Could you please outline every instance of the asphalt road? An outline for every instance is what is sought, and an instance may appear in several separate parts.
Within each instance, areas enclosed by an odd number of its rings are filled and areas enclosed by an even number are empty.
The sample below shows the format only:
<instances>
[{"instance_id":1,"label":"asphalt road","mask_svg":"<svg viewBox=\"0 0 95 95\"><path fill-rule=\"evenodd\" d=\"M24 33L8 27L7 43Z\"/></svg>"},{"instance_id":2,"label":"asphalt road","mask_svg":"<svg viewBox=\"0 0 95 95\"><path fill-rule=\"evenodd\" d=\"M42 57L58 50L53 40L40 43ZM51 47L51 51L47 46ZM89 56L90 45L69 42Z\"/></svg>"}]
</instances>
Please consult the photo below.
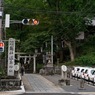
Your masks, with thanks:
<instances>
[{"instance_id":1,"label":"asphalt road","mask_svg":"<svg viewBox=\"0 0 95 95\"><path fill-rule=\"evenodd\" d=\"M95 85L94 87L92 83L87 84L89 83L87 82L85 82L84 85L84 89L82 89L80 88L80 84L81 80L79 79L80 80L74 79L70 79L70 86L67 85L63 85L61 86L65 91L70 92L95 92ZM54 75L52 76L45 76L45 78L46 78L50 81L54 83L55 85L59 85L58 82L58 77L60 80L60 76L58 75Z\"/></svg>"},{"instance_id":2,"label":"asphalt road","mask_svg":"<svg viewBox=\"0 0 95 95\"><path fill-rule=\"evenodd\" d=\"M25 93L20 95L83 95L81 94L76 94L64 93Z\"/></svg>"}]
</instances>

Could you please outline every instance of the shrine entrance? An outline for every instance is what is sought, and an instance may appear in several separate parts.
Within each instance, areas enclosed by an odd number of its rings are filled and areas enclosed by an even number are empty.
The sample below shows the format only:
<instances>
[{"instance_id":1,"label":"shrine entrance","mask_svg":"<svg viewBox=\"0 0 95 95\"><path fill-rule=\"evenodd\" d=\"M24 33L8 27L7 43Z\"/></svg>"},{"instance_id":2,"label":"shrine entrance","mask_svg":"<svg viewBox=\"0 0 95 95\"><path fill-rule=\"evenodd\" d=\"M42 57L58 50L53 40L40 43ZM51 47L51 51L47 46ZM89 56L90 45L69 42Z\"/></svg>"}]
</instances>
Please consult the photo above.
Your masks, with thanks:
<instances>
[{"instance_id":1,"label":"shrine entrance","mask_svg":"<svg viewBox=\"0 0 95 95\"><path fill-rule=\"evenodd\" d=\"M36 73L36 55L30 56L32 55L28 55L25 53L16 53L17 55L17 60L19 60L20 64L20 68L22 64L25 68L25 73Z\"/></svg>"}]
</instances>

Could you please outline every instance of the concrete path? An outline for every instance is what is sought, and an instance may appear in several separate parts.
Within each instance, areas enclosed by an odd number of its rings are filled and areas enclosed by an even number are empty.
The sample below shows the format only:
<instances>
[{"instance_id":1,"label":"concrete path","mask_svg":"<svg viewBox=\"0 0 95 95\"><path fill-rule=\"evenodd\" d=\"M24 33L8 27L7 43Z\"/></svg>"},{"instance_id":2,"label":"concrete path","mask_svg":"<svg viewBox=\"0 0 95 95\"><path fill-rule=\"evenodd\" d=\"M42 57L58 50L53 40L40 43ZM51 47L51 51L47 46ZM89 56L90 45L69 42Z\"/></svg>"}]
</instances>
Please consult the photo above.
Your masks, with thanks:
<instances>
[{"instance_id":1,"label":"concrete path","mask_svg":"<svg viewBox=\"0 0 95 95\"><path fill-rule=\"evenodd\" d=\"M51 93L61 93L65 92L62 88L57 85L58 86L55 85L51 82L42 76L37 74L25 74L22 78L24 84L26 84L28 85L25 85L26 91L27 93L27 91L30 92L28 91L35 93L35 92L38 93L36 92L44 93L48 93L46 92Z\"/></svg>"},{"instance_id":2,"label":"concrete path","mask_svg":"<svg viewBox=\"0 0 95 95\"><path fill-rule=\"evenodd\" d=\"M70 94L75 95L79 95L77 94L82 95L95 95L95 88L93 85L92 87L88 85L85 85L85 88L87 89L81 90L79 88L79 81L75 80L72 80L71 78L71 85L69 86L65 86L67 85L62 86L58 84L58 80L61 78L60 75L46 76L42 76L38 74L24 74L26 75L22 76L22 78L25 88L26 92L25 90L25 94L31 94L35 93L37 95L37 93L41 93L39 94L44 93L49 95L50 94L54 95L53 94L53 93L58 94L62 94L63 92L63 95L67 94L68 95L72 95Z\"/></svg>"},{"instance_id":3,"label":"concrete path","mask_svg":"<svg viewBox=\"0 0 95 95\"><path fill-rule=\"evenodd\" d=\"M94 85L90 83L89 85L87 81L84 85L84 89L80 89L80 80L74 79L70 79L70 86L64 85L60 85L65 91L65 92L70 93L77 95L77 94L84 95L95 95L95 86L92 86ZM56 86L59 85L59 84L58 80L62 79L61 78L61 75L58 75L56 74L54 75L50 76L52 75L44 76L42 77L44 77L56 85Z\"/></svg>"}]
</instances>

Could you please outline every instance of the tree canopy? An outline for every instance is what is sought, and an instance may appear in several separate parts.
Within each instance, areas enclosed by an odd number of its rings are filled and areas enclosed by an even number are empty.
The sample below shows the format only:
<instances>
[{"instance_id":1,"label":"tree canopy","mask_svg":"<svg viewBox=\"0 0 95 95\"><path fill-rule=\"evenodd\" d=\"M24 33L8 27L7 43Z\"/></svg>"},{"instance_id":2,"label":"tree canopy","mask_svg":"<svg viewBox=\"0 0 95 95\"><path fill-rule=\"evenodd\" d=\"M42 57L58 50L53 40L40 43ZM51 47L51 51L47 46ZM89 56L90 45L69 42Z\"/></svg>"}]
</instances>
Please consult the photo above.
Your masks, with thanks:
<instances>
[{"instance_id":1,"label":"tree canopy","mask_svg":"<svg viewBox=\"0 0 95 95\"><path fill-rule=\"evenodd\" d=\"M71 46L75 46L76 40L77 39L75 39L79 32L83 31L85 32L89 31L87 29L88 26L85 23L85 17L93 19L95 12L95 0L56 0L18 0L20 1L14 0L5 0L4 3L4 11L5 15L7 13L11 15L11 20L20 20L20 21L25 18L35 18L39 20L39 25L35 26L27 26L20 24L11 24L11 26L8 30L7 28L7 38L12 37L16 38L21 40L21 46L20 46L23 51L32 53L36 47L37 48L42 47L45 42L49 42L50 40L50 36L53 35L55 44L60 47L59 42L62 41L68 46L71 51L70 53L72 57L73 56L72 53L73 51Z\"/></svg>"}]
</instances>

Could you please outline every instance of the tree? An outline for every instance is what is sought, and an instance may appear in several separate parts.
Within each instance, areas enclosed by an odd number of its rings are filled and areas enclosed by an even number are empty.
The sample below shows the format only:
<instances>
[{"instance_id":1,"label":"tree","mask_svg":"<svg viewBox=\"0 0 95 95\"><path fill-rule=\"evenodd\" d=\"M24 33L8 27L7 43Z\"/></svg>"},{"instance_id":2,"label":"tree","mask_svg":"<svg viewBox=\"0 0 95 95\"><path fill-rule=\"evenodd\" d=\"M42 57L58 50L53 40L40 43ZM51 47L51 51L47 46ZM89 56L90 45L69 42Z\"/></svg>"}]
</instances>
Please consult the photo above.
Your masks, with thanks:
<instances>
[{"instance_id":1,"label":"tree","mask_svg":"<svg viewBox=\"0 0 95 95\"><path fill-rule=\"evenodd\" d=\"M76 46L76 41L75 39L77 35L80 31L87 31L87 27L85 24L84 17L93 19L95 10L94 11L95 5L95 1L93 0L72 0L34 0L19 0L21 1L13 0L5 0L4 6L5 12L11 14L11 19L16 20L21 20L24 18L38 18L40 23L38 26L24 26L21 24L19 25L20 27L19 31L18 29L16 30L16 25L11 25L11 28L7 30L8 36L6 37L13 37L21 40L21 49L28 52L32 52L34 49L42 46L44 42L46 42L52 34L54 37L54 41L56 41L56 43L61 49L61 47L59 44L59 42L63 40L64 42L67 46L69 48L71 61L73 61L75 56L74 51L76 50L74 50ZM12 31L15 31L15 36L14 33ZM18 25L17 27L18 28Z\"/></svg>"},{"instance_id":2,"label":"tree","mask_svg":"<svg viewBox=\"0 0 95 95\"><path fill-rule=\"evenodd\" d=\"M76 40L75 39L79 32L82 31L86 32L87 30L87 25L86 27L84 19L85 17L90 18L94 16L95 15L91 13L95 11L93 10L91 10L95 7L94 2L95 2L94 0L90 1L86 0L78 0L80 1L76 0L71 1L69 0L47 0L48 5L51 9L51 10L54 14L52 17L51 15L51 19L54 21L52 21L53 23L52 24L51 31L55 32L53 33L56 37L57 35L57 39L61 39L59 38L63 39L64 42L68 47L69 48L71 61L75 60L74 59L74 50L73 50L76 44Z\"/></svg>"},{"instance_id":3,"label":"tree","mask_svg":"<svg viewBox=\"0 0 95 95\"><path fill-rule=\"evenodd\" d=\"M11 26L8 30L7 28L7 39L11 37L15 38L16 39L20 39L21 45L21 47L20 45L22 51L33 53L35 48L41 47L43 44L44 42L45 44L45 37L48 38L48 33L46 32L50 30L47 29L49 29L49 25L50 21L49 23L48 18L45 13L43 14L44 11L41 9L44 9L44 4L42 0L37 0L37 2L34 0L30 1L32 0L26 0L28 1L24 0L17 1L15 0L5 0L4 6L5 12L6 13L12 14L11 15L11 20L20 20L20 21L25 18L30 18L34 19L34 18L38 19L40 24L36 26L31 26L25 25L27 26L20 24L11 24Z\"/></svg>"}]
</instances>

